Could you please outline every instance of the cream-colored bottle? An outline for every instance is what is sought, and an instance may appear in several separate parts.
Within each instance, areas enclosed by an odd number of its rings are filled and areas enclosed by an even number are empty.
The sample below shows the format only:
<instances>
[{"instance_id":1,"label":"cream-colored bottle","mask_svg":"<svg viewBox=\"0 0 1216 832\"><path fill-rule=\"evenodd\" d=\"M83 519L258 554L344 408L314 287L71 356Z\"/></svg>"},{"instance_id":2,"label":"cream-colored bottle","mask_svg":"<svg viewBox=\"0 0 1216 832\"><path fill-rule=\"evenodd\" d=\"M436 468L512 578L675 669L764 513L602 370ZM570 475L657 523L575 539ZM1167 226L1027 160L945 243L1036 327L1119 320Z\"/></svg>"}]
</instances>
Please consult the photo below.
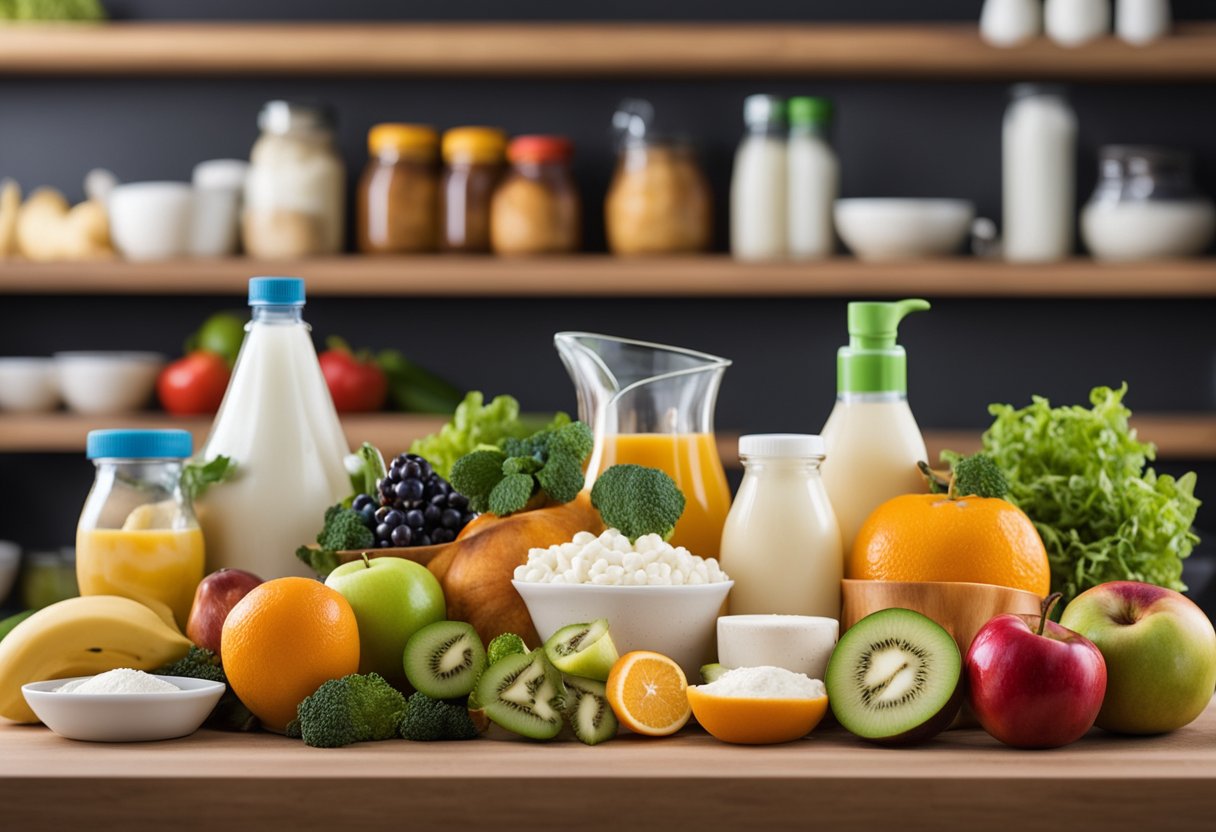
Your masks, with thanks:
<instances>
[{"instance_id":1,"label":"cream-colored bottle","mask_svg":"<svg viewBox=\"0 0 1216 832\"><path fill-rule=\"evenodd\" d=\"M857 302L848 304L849 345L838 351L838 400L821 433L826 444L826 457L821 475L839 525L846 565L859 529L875 508L890 498L907 493L923 492L926 487L916 465L928 456L918 425L907 402L906 353L896 342L898 324L908 313L930 309L927 301L912 299L893 303Z\"/></svg>"}]
</instances>

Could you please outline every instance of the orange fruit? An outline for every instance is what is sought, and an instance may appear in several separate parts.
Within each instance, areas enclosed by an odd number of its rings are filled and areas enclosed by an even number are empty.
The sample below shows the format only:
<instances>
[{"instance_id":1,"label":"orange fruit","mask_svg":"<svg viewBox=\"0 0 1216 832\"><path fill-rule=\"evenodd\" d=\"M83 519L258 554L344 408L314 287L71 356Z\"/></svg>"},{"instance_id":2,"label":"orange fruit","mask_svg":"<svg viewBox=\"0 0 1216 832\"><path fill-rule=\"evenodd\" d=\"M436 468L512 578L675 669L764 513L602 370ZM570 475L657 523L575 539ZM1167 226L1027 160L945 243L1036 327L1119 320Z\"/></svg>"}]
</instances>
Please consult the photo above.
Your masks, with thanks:
<instances>
[{"instance_id":1,"label":"orange fruit","mask_svg":"<svg viewBox=\"0 0 1216 832\"><path fill-rule=\"evenodd\" d=\"M296 716L298 704L329 680L356 673L359 665L359 639L355 614L343 595L313 579L289 577L264 582L249 592L229 613L222 628L221 647L224 669L233 691L268 729L281 732Z\"/></svg>"},{"instance_id":2,"label":"orange fruit","mask_svg":"<svg viewBox=\"0 0 1216 832\"><path fill-rule=\"evenodd\" d=\"M1004 499L969 496L952 500L945 495L909 494L892 498L878 507L864 523L846 560L846 577L866 580L972 582L1021 589L1046 597L1050 589L1050 570L1045 546L1031 520L1020 509Z\"/></svg>"},{"instance_id":3,"label":"orange fruit","mask_svg":"<svg viewBox=\"0 0 1216 832\"><path fill-rule=\"evenodd\" d=\"M672 659L657 653L646 651L634 651L624 655L613 665L606 683L606 697L619 721L634 732L651 736L667 736L680 730L687 722L691 714L687 693L688 685L683 671Z\"/></svg>"},{"instance_id":4,"label":"orange fruit","mask_svg":"<svg viewBox=\"0 0 1216 832\"><path fill-rule=\"evenodd\" d=\"M720 741L739 744L766 744L793 741L806 735L821 721L827 710L828 700L826 696L810 699L791 699L718 696L701 692L695 685L687 690L689 703L698 722L706 731Z\"/></svg>"}]
</instances>

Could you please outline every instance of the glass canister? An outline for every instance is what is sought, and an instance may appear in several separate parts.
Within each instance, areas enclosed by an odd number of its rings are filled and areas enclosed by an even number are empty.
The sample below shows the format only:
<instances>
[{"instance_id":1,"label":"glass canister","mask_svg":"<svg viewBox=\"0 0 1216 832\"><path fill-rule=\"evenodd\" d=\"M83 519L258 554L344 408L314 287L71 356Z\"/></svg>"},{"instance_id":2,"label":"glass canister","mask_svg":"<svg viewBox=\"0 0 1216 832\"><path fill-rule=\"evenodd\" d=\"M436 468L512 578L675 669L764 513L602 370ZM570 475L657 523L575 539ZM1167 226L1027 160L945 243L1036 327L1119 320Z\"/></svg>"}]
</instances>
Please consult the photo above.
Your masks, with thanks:
<instances>
[{"instance_id":1,"label":"glass canister","mask_svg":"<svg viewBox=\"0 0 1216 832\"><path fill-rule=\"evenodd\" d=\"M262 133L251 150L250 167L245 187L245 204L243 216L243 239L245 250L250 256L265 258L291 258L340 253L343 247L345 206L345 170L334 144L333 118L326 108L278 100L267 102L257 119Z\"/></svg>"},{"instance_id":2,"label":"glass canister","mask_svg":"<svg viewBox=\"0 0 1216 832\"><path fill-rule=\"evenodd\" d=\"M580 245L580 200L570 169L572 146L569 140L561 136L529 135L515 138L506 149L511 168L494 193L491 204L491 239L494 253L506 255L548 254L574 252Z\"/></svg>"},{"instance_id":3,"label":"glass canister","mask_svg":"<svg viewBox=\"0 0 1216 832\"><path fill-rule=\"evenodd\" d=\"M1211 244L1216 227L1216 210L1211 199L1201 194L1194 185L1190 155L1184 151L1152 146L1111 145L1101 148L1099 154L1099 178L1094 192L1081 214L1082 238L1089 251L1098 259L1124 262L1197 256Z\"/></svg>"},{"instance_id":4,"label":"glass canister","mask_svg":"<svg viewBox=\"0 0 1216 832\"><path fill-rule=\"evenodd\" d=\"M359 184L357 196L358 248L367 254L435 252L438 244L439 198L438 135L431 126L416 124L378 124L369 131L368 140L370 158Z\"/></svg>"},{"instance_id":5,"label":"glass canister","mask_svg":"<svg viewBox=\"0 0 1216 832\"><path fill-rule=\"evenodd\" d=\"M729 601L730 614L782 614L817 616L838 619L840 614L843 556L840 530L819 470L825 455L825 444L821 436L794 434L743 435L738 448L746 472L724 526L720 557L722 567L735 582Z\"/></svg>"},{"instance_id":6,"label":"glass canister","mask_svg":"<svg viewBox=\"0 0 1216 832\"><path fill-rule=\"evenodd\" d=\"M441 228L440 248L447 252L478 254L491 252L490 214L493 192L502 176L506 138L502 130L490 127L461 127L448 130L443 137L442 150L445 166L439 192Z\"/></svg>"},{"instance_id":7,"label":"glass canister","mask_svg":"<svg viewBox=\"0 0 1216 832\"><path fill-rule=\"evenodd\" d=\"M81 595L121 595L153 607L171 611L180 628L185 627L196 589L204 573L204 540L192 506L180 488L183 463L192 453L192 437L183 430L91 430L87 439L87 456L96 466L95 481L82 510L76 536L76 573Z\"/></svg>"}]
</instances>

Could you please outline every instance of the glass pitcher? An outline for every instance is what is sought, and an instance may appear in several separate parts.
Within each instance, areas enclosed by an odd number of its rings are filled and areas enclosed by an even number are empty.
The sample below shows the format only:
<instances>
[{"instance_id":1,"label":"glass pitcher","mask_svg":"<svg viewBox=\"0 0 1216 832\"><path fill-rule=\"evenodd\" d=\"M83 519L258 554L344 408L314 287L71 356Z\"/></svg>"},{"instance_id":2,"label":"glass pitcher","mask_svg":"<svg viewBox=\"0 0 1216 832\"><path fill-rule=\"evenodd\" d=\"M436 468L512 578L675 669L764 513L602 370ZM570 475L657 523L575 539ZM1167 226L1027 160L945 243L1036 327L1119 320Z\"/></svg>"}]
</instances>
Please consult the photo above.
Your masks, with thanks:
<instances>
[{"instance_id":1,"label":"glass pitcher","mask_svg":"<svg viewBox=\"0 0 1216 832\"><path fill-rule=\"evenodd\" d=\"M595 448L588 467L589 484L597 473L617 463L631 463L662 469L673 478L686 497L686 508L676 527L671 542L704 557L717 557L731 496L713 433L713 413L722 376L730 360L691 350L590 333L563 332L555 334L555 345L577 389L579 415L595 432Z\"/></svg>"}]
</instances>

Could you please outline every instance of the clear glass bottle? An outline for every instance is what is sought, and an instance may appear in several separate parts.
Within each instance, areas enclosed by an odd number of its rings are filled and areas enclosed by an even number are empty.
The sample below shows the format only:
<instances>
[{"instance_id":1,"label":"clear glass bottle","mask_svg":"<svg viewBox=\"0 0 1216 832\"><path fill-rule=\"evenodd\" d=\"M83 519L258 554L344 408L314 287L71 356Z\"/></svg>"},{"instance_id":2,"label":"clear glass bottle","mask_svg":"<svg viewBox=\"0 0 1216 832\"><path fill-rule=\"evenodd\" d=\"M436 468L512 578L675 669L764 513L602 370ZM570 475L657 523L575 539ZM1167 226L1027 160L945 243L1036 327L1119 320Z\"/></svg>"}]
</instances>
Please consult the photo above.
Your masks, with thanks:
<instances>
[{"instance_id":1,"label":"clear glass bottle","mask_svg":"<svg viewBox=\"0 0 1216 832\"><path fill-rule=\"evenodd\" d=\"M345 169L334 143L333 118L325 108L282 101L270 101L262 108L258 121L262 133L251 150L250 167L246 181L243 220L243 240L245 251L252 256L266 258L293 258L340 253L343 249L345 209Z\"/></svg>"},{"instance_id":2,"label":"clear glass bottle","mask_svg":"<svg viewBox=\"0 0 1216 832\"><path fill-rule=\"evenodd\" d=\"M183 463L192 454L192 437L184 430L95 430L87 436L87 455L96 465L96 477L79 520L76 537L76 573L81 595L121 595L155 608L170 610L179 627L184 629L196 589L204 574L204 541L191 504L184 496L180 485Z\"/></svg>"},{"instance_id":3,"label":"clear glass bottle","mask_svg":"<svg viewBox=\"0 0 1216 832\"><path fill-rule=\"evenodd\" d=\"M735 581L729 601L730 614L785 614L839 618L843 557L840 529L819 472L826 451L820 436L793 434L745 435L739 440L739 454L746 471L723 530L720 559L723 570Z\"/></svg>"},{"instance_id":4,"label":"clear glass bottle","mask_svg":"<svg viewBox=\"0 0 1216 832\"><path fill-rule=\"evenodd\" d=\"M347 495L351 488L344 461L350 450L318 361L308 324L301 318L305 301L304 282L296 277L258 277L250 280L249 299L253 314L222 403L200 457L208 461L222 454L236 463L236 478L208 490L199 500L199 516L208 541L208 568L232 567L250 570L264 579L311 574L293 553L314 534L326 510Z\"/></svg>"}]
</instances>

